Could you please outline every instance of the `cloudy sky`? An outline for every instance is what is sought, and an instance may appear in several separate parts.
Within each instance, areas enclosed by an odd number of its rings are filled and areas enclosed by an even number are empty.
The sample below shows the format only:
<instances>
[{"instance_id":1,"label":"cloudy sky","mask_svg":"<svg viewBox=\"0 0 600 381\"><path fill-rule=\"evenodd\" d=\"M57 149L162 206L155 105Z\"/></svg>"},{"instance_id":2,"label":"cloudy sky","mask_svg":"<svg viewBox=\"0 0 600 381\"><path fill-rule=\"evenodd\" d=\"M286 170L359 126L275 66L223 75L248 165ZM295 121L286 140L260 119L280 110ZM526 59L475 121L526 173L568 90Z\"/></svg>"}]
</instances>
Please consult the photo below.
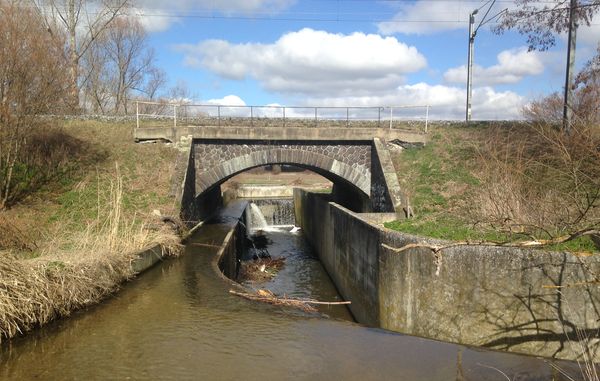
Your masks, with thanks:
<instances>
[{"instance_id":1,"label":"cloudy sky","mask_svg":"<svg viewBox=\"0 0 600 381\"><path fill-rule=\"evenodd\" d=\"M158 65L167 72L170 85L184 82L198 103L239 105L382 106L430 105L433 117L459 120L464 117L468 27L468 16L471 11L482 6L485 2L466 0L381 0L137 0L137 13L149 32L150 44L157 53ZM519 119L521 107L528 101L562 89L564 82L565 56L565 37L561 36L556 47L546 52L527 52L525 37L514 33L495 35L488 28L490 23L479 29L475 43L473 109L473 119ZM600 37L600 25L580 29L577 60L579 67L591 56ZM491 14L513 5L510 1L497 0Z\"/></svg>"}]
</instances>

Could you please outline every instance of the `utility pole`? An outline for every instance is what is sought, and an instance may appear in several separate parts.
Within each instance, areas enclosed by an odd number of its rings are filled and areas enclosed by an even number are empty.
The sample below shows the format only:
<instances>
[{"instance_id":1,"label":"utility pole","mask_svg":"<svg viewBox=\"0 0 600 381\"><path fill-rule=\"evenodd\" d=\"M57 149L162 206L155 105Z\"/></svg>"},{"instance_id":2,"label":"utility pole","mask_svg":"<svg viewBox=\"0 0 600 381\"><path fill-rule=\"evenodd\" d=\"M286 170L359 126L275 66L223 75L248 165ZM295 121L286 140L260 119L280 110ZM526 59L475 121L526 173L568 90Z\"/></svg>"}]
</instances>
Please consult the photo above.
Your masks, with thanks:
<instances>
[{"instance_id":1,"label":"utility pole","mask_svg":"<svg viewBox=\"0 0 600 381\"><path fill-rule=\"evenodd\" d=\"M471 120L471 103L472 81L473 52L474 48L474 41L476 33L476 30L474 30L475 17L474 16L478 13L478 9L475 9L469 16L469 34L468 53L467 76L467 89L466 112L466 121L468 124Z\"/></svg>"},{"instance_id":2,"label":"utility pole","mask_svg":"<svg viewBox=\"0 0 600 381\"><path fill-rule=\"evenodd\" d=\"M572 108L573 102L573 74L575 62L576 42L576 35L578 27L577 0L570 0L569 21L568 43L567 50L567 54L566 75L564 91L563 120L563 130L569 135L571 128L572 116L573 112Z\"/></svg>"},{"instance_id":3,"label":"utility pole","mask_svg":"<svg viewBox=\"0 0 600 381\"><path fill-rule=\"evenodd\" d=\"M488 0L485 4L471 12L469 16L469 44L468 53L467 76L467 92L466 115L466 121L468 124L471 120L471 109L472 87L473 61L474 39L480 27L492 21L500 16L508 10L504 9L488 19L488 16L496 1L497 0ZM475 18L474 16L484 7L489 5L478 26L474 29Z\"/></svg>"}]
</instances>

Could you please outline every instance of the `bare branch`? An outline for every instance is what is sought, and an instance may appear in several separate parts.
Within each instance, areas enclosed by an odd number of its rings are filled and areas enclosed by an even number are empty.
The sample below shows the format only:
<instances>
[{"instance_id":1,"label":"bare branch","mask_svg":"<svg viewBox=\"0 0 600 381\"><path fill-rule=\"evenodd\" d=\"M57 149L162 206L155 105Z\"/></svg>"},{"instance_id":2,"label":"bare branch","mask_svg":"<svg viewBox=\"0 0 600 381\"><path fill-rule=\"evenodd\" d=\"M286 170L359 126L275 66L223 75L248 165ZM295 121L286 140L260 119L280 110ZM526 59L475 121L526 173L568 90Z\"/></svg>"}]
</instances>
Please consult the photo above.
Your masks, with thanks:
<instances>
[{"instance_id":1,"label":"bare branch","mask_svg":"<svg viewBox=\"0 0 600 381\"><path fill-rule=\"evenodd\" d=\"M447 244L439 245L424 243L413 243L405 245L399 248L393 247L386 244L381 244L382 247L397 253L403 252L410 249L417 248L425 248L430 250L434 253L438 253L446 249L463 246L484 246L507 247L521 248L544 247L567 242L583 236L597 235L600 234L600 230L592 229L586 229L567 235L545 240L541 239L528 241L519 241L499 242L480 240L473 240L457 241Z\"/></svg>"}]
</instances>

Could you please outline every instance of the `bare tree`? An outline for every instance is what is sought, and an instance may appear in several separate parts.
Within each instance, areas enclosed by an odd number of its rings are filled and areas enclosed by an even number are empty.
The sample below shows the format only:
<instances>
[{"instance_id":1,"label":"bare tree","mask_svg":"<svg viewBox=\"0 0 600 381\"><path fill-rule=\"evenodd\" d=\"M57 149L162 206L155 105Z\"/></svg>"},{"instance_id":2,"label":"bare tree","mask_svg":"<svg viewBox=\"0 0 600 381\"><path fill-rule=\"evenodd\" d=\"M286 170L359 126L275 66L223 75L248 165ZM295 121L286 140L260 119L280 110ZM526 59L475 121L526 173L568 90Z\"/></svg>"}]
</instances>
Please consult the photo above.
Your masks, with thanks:
<instances>
[{"instance_id":1,"label":"bare tree","mask_svg":"<svg viewBox=\"0 0 600 381\"><path fill-rule=\"evenodd\" d=\"M76 110L79 106L79 66L81 58L118 16L123 14L130 0L31 0L36 6L45 19L48 30L53 34L65 32L67 36L66 47L69 63L71 107Z\"/></svg>"},{"instance_id":2,"label":"bare tree","mask_svg":"<svg viewBox=\"0 0 600 381\"><path fill-rule=\"evenodd\" d=\"M557 0L541 3L537 0L515 0L515 8L507 11L500 20L500 23L493 29L497 33L502 33L508 30L516 29L521 34L527 36L528 47L530 51L535 50L545 51L556 44L556 35L568 31L570 19L570 0ZM575 11L578 20L588 26L590 25L594 16L600 9L600 1L596 0L577 0Z\"/></svg>"},{"instance_id":3,"label":"bare tree","mask_svg":"<svg viewBox=\"0 0 600 381\"><path fill-rule=\"evenodd\" d=\"M148 100L154 100L158 98L160 90L163 89L167 82L166 73L162 69L156 68L151 68L147 74L147 79L146 84L141 91L145 96Z\"/></svg>"},{"instance_id":4,"label":"bare tree","mask_svg":"<svg viewBox=\"0 0 600 381\"><path fill-rule=\"evenodd\" d=\"M64 40L60 33L52 34L47 33L39 14L30 8L21 6L18 2L0 0L0 209L5 208L11 201L20 183L19 179L27 179L32 175L21 164L22 157L31 153L24 152L27 141L37 123L36 116L43 113L54 112L63 107L67 92L67 80L64 70L67 59L64 54Z\"/></svg>"},{"instance_id":5,"label":"bare tree","mask_svg":"<svg viewBox=\"0 0 600 381\"><path fill-rule=\"evenodd\" d=\"M115 77L113 81L113 87L114 111L128 113L128 102L131 92L135 90L142 91L145 84L146 75L153 70L154 52L146 46L146 34L142 26L136 19L128 18L118 18L111 27L107 30L105 42L105 48L110 64L115 69Z\"/></svg>"},{"instance_id":6,"label":"bare tree","mask_svg":"<svg viewBox=\"0 0 600 381\"><path fill-rule=\"evenodd\" d=\"M83 103L83 107L96 113L105 114L111 106L110 74L106 68L108 64L108 58L106 52L103 48L102 44L96 43L88 49L88 51L82 57L80 64L82 89L84 98Z\"/></svg>"},{"instance_id":7,"label":"bare tree","mask_svg":"<svg viewBox=\"0 0 600 381\"><path fill-rule=\"evenodd\" d=\"M569 134L571 127L574 108L574 92L576 85L573 80L573 74L575 70L575 56L578 27L581 21L589 27L594 16L600 9L600 0L555 0L542 5L535 0L514 0L517 6L515 10L506 12L501 22L494 30L499 34L509 29L516 29L522 34L527 35L529 50L546 50L556 43L555 35L568 31L567 52L567 64L564 90L563 113L563 129Z\"/></svg>"},{"instance_id":8,"label":"bare tree","mask_svg":"<svg viewBox=\"0 0 600 381\"><path fill-rule=\"evenodd\" d=\"M135 18L119 17L112 24L86 53L82 60L82 72L85 73L83 89L87 104L95 112L105 113L109 111L116 113L128 113L130 100L137 94L141 94L146 98L154 99L166 82L166 76L163 71L154 66L155 59L153 50L147 46L147 36L141 24Z\"/></svg>"}]
</instances>

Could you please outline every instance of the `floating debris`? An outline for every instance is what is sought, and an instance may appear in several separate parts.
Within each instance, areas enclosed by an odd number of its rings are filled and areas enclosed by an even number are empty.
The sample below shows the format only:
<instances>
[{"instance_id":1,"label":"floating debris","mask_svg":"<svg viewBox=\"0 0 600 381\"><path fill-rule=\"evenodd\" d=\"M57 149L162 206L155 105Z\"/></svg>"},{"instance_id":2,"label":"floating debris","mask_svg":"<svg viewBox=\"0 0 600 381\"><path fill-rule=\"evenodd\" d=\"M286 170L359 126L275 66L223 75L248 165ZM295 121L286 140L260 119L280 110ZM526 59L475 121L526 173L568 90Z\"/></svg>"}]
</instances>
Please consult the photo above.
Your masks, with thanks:
<instances>
[{"instance_id":1,"label":"floating debris","mask_svg":"<svg viewBox=\"0 0 600 381\"><path fill-rule=\"evenodd\" d=\"M240 281L247 281L264 282L270 280L275 277L280 270L285 266L285 258L281 257L279 258L258 258L254 260L242 261L240 265L240 271L238 277Z\"/></svg>"},{"instance_id":2,"label":"floating debris","mask_svg":"<svg viewBox=\"0 0 600 381\"><path fill-rule=\"evenodd\" d=\"M263 302L274 305L297 308L307 312L319 312L313 305L348 305L352 303L350 301L330 302L324 302L311 299L295 298L286 297L285 294L283 297L279 297L270 291L265 289L260 289L253 293L248 293L238 292L234 290L229 290L230 293L250 300Z\"/></svg>"}]
</instances>

